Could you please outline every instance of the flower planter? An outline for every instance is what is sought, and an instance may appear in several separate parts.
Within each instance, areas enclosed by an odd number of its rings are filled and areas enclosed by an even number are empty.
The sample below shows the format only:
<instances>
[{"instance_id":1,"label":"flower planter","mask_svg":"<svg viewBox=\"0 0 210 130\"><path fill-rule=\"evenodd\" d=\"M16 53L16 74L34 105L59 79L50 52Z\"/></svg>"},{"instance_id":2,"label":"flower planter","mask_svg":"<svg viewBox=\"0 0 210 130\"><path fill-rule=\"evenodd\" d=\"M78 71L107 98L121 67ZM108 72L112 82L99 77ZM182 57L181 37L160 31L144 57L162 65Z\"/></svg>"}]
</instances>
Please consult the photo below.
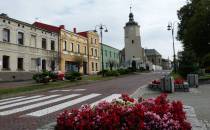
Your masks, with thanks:
<instances>
[{"instance_id":1,"label":"flower planter","mask_svg":"<svg viewBox=\"0 0 210 130\"><path fill-rule=\"evenodd\" d=\"M160 130L191 130L191 125L187 122L185 113L183 107L182 103L179 101L175 101L169 102L165 93L155 98L145 100L141 100L141 102L138 102L132 98L127 95L122 95L121 99L112 101L111 103L106 102L102 102L97 105L93 107L84 104L81 108L68 111L67 110L60 114L57 119L57 124L55 128L57 130L116 130L153 130L151 129Z\"/></svg>"}]
</instances>

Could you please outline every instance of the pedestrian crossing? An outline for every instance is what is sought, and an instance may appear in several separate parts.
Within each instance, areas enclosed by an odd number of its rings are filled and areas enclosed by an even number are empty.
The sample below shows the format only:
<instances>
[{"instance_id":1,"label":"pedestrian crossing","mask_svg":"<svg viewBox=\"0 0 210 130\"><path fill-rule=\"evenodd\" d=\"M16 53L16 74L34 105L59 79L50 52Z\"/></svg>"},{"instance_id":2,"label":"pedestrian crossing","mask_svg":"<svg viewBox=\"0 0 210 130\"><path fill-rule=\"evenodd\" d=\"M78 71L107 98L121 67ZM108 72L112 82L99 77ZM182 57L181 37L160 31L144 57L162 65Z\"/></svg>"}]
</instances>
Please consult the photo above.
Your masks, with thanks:
<instances>
[{"instance_id":1,"label":"pedestrian crossing","mask_svg":"<svg viewBox=\"0 0 210 130\"><path fill-rule=\"evenodd\" d=\"M103 97L103 94L96 93L82 94L74 93L76 94L61 95L63 94L44 95L38 95L26 97L27 96L22 96L5 99L0 100L0 117L3 116L8 116L13 114L17 114L21 115L19 117L27 116L34 117L40 117L51 114L55 112L61 111L70 107L81 103L86 104L85 102L89 100L93 101L94 102L89 105L93 106L97 104L102 101L105 101L110 102L114 99L120 98L120 94L111 94L107 96ZM101 100L96 100L99 99Z\"/></svg>"},{"instance_id":2,"label":"pedestrian crossing","mask_svg":"<svg viewBox=\"0 0 210 130\"><path fill-rule=\"evenodd\" d=\"M55 97L60 96L58 95L50 95L52 96L48 96L34 99L21 102L10 104L8 105L0 106L0 110L12 107L20 105L24 105L25 104L34 102L44 100Z\"/></svg>"},{"instance_id":3,"label":"pedestrian crossing","mask_svg":"<svg viewBox=\"0 0 210 130\"><path fill-rule=\"evenodd\" d=\"M26 96L18 96L20 97L9 98L0 100L0 102L7 101L15 99L17 99L25 97Z\"/></svg>"},{"instance_id":4,"label":"pedestrian crossing","mask_svg":"<svg viewBox=\"0 0 210 130\"><path fill-rule=\"evenodd\" d=\"M37 95L39 96L34 96L30 97L22 98L9 101L0 103L0 105L3 105L16 102L24 101L25 100L37 98L43 96L41 95Z\"/></svg>"},{"instance_id":5,"label":"pedestrian crossing","mask_svg":"<svg viewBox=\"0 0 210 130\"><path fill-rule=\"evenodd\" d=\"M87 89L64 89L60 90L54 90L48 91L52 93L57 92L71 92L69 91L78 92L85 91Z\"/></svg>"},{"instance_id":6,"label":"pedestrian crossing","mask_svg":"<svg viewBox=\"0 0 210 130\"><path fill-rule=\"evenodd\" d=\"M46 108L46 109L41 110L37 111L27 114L27 115L32 116L38 117L52 113L63 109L79 103L83 102L87 100L101 95L102 94L96 94L95 93L81 97L77 99L72 100L61 104Z\"/></svg>"}]
</instances>

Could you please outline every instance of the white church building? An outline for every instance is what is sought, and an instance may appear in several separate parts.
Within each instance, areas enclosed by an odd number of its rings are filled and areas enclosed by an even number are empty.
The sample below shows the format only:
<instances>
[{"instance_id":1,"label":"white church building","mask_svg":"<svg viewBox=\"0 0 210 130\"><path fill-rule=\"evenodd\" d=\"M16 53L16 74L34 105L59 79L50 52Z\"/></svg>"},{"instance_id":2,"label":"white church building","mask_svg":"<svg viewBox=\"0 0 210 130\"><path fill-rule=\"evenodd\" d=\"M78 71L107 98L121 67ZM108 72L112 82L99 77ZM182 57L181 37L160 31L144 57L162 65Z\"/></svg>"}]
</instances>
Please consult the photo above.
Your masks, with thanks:
<instances>
[{"instance_id":1,"label":"white church building","mask_svg":"<svg viewBox=\"0 0 210 130\"><path fill-rule=\"evenodd\" d=\"M124 57L123 61L124 63L124 67L135 67L136 69L145 68L146 68L146 59L145 55L144 48L142 48L141 44L140 27L137 22L134 21L134 16L132 12L130 12L129 16L129 20L126 24L124 28L124 33L125 47L122 52L123 54L124 52Z\"/></svg>"},{"instance_id":2,"label":"white church building","mask_svg":"<svg viewBox=\"0 0 210 130\"><path fill-rule=\"evenodd\" d=\"M124 28L124 40L125 44L124 49L120 52L121 57L120 62L121 60L121 66L125 68L131 67L134 68L139 69L143 68L149 70L161 70L162 67L153 63L150 61L145 53L145 49L143 48L142 47L141 43L140 26L135 20L134 22L134 16L132 12L130 12L129 16L129 20L126 24Z\"/></svg>"}]
</instances>

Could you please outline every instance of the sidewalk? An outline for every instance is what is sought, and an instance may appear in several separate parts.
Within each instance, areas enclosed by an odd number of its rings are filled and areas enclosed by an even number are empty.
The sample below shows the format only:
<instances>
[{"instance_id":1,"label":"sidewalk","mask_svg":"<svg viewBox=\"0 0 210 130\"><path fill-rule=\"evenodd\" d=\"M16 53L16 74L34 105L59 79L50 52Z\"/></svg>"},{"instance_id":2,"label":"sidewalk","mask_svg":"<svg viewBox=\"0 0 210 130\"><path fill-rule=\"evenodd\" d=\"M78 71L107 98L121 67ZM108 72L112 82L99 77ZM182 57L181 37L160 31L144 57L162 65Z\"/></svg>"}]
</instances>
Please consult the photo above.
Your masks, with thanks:
<instances>
[{"instance_id":1,"label":"sidewalk","mask_svg":"<svg viewBox=\"0 0 210 130\"><path fill-rule=\"evenodd\" d=\"M0 82L0 89L8 88L21 87L22 87L35 84L35 81L33 80L29 80L27 81L21 81L7 82Z\"/></svg>"},{"instance_id":2,"label":"sidewalk","mask_svg":"<svg viewBox=\"0 0 210 130\"><path fill-rule=\"evenodd\" d=\"M188 106L192 106L195 110L197 118L206 125L207 125L208 129L210 129L210 84L206 84L204 85L200 85L199 88L192 88L191 87L190 92L177 92L170 94L168 94L168 98L171 100L181 100L184 104ZM159 91L154 91L150 89L148 87L144 89L143 98L148 98L155 97L161 94L160 93Z\"/></svg>"}]
</instances>

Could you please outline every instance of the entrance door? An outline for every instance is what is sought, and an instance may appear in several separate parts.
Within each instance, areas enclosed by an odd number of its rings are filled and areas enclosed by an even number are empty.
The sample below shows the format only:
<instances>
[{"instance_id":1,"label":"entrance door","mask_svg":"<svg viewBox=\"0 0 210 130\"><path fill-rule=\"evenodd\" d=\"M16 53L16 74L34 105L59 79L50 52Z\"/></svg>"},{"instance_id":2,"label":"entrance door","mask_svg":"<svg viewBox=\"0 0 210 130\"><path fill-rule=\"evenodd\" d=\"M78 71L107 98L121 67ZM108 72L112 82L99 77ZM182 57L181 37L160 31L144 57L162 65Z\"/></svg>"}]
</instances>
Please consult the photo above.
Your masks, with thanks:
<instances>
[{"instance_id":1,"label":"entrance door","mask_svg":"<svg viewBox=\"0 0 210 130\"><path fill-rule=\"evenodd\" d=\"M136 61L133 60L132 63L132 69L135 70L136 70Z\"/></svg>"},{"instance_id":2,"label":"entrance door","mask_svg":"<svg viewBox=\"0 0 210 130\"><path fill-rule=\"evenodd\" d=\"M86 76L87 72L87 62L83 62L83 72Z\"/></svg>"}]
</instances>

